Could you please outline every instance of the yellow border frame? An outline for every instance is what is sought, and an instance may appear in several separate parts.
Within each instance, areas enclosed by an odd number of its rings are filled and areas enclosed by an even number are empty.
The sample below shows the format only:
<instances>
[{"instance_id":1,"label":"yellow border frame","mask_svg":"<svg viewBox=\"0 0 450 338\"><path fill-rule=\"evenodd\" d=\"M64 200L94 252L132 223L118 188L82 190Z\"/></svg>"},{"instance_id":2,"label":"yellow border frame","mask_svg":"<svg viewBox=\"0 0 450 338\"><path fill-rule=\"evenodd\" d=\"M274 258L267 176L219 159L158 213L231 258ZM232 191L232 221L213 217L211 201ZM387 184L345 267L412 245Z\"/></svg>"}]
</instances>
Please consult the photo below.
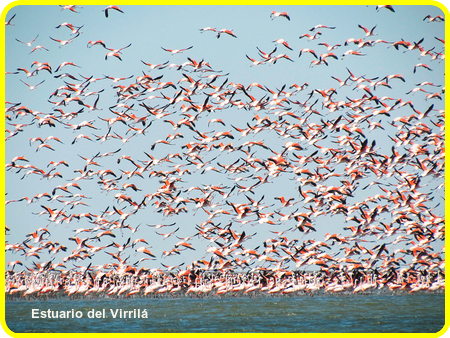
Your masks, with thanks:
<instances>
[{"instance_id":1,"label":"yellow border frame","mask_svg":"<svg viewBox=\"0 0 450 338\"><path fill-rule=\"evenodd\" d=\"M386 333L391 337L433 337L450 336L447 332L449 327L450 309L449 291L446 286L445 293L445 325L438 333ZM450 18L448 9L441 3L436 1L415 1L406 1L394 2L391 6L402 5L429 5L438 7L442 10L446 19L449 20ZM5 333L12 337L23 337L30 334L26 333L15 333L8 328L5 317L6 307L5 297L4 293L0 292L3 312L0 318L1 325ZM14 1L5 6L1 14L2 21L5 22L8 12L14 7L21 5L35 5L34 1L26 0ZM242 3L241 1L231 0L225 5L273 5L274 1L263 0L256 3L248 2ZM2 48L4 51L1 56L3 75L5 72L5 27L2 23L1 28L1 34ZM0 198L0 212L3 216L3 221L5 221L5 197L3 193ZM363 5L355 0L344 0L339 2L339 5ZM293 1L283 1L276 4L277 6L284 5L301 5ZM362 333L337 333L337 335L356 337L360 337ZM5 143L3 139L1 142L0 151L2 158L5 158ZM450 194L449 190L445 191L445 214L449 211L447 200L448 195ZM1 171L0 181L3 187L5 187L5 171ZM210 5L205 1L194 1L189 5ZM42 1L46 5L59 5L60 3L53 1L46 0ZM336 5L335 1L321 1L320 5ZM142 1L132 1L126 5L143 5ZM445 36L449 36L448 21L445 21ZM367 333L363 336L376 337L381 333ZM5 285L5 271L3 267L3 273L1 276L2 285ZM91 5L110 5L99 1L94 1ZM5 90L2 90L0 96L4 104L5 101ZM111 335L111 333L91 333L105 337ZM33 333L39 337L45 337L50 333ZM177 0L169 5L186 5L180 1ZM68 336L75 337L81 333L63 333ZM5 253L2 249L0 256L3 262L5 261ZM5 120L1 118L0 125L5 130ZM310 333L309 336L315 336L326 335L322 333ZM5 88L5 77L2 77L0 84ZM112 333L115 336L124 335L129 335L129 333ZM364 2L364 5L377 5L370 0L369 2ZM5 233L1 232L1 237L3 244L5 241ZM445 63L445 72L448 73L449 69L448 63ZM256 333L243 333L252 336L259 335ZM223 336L228 335L228 333L220 333L215 335ZM447 268L448 255L446 251L445 255ZM445 78L445 85L447 86L449 78ZM447 100L444 105L447 111L448 105ZM139 335L144 335L149 333L132 333ZM198 335L198 333L187 333L187 335ZM158 5L153 3L145 3L145 5ZM295 333L288 333L288 335L298 335ZM448 143L445 139L445 146L448 147ZM445 178L447 180L448 173L446 171ZM271 333L261 333L267 335ZM447 129L447 121L445 125Z\"/></svg>"}]
</instances>

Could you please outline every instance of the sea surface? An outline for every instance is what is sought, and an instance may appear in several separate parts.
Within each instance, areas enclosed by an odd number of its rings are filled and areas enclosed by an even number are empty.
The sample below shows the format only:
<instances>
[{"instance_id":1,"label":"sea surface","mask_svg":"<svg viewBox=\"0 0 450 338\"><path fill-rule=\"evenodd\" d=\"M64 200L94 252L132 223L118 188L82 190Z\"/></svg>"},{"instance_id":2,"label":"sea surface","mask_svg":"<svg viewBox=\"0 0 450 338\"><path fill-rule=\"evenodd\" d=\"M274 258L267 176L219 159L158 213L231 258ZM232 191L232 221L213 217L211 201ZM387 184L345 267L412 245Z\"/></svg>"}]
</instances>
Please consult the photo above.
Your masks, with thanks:
<instances>
[{"instance_id":1,"label":"sea surface","mask_svg":"<svg viewBox=\"0 0 450 338\"><path fill-rule=\"evenodd\" d=\"M212 333L225 332L301 332L305 333L322 332L401 332L434 333L440 331L445 324L444 309L444 293L419 294L319 295L313 297L309 296L198 298L181 297L177 298L94 299L90 300L61 298L48 300L15 300L6 302L6 322L10 330L17 333L22 332L147 332L151 333L170 332L208 332ZM50 319L46 318L32 318L32 309L40 309L35 314L45 311L66 311L81 314L81 318ZM119 318L120 309L123 313L133 313L136 318ZM102 316L105 309L106 318L89 318L89 312ZM145 308L148 318L142 318ZM112 313L117 313L117 317L113 318ZM141 318L137 318L140 311Z\"/></svg>"}]
</instances>

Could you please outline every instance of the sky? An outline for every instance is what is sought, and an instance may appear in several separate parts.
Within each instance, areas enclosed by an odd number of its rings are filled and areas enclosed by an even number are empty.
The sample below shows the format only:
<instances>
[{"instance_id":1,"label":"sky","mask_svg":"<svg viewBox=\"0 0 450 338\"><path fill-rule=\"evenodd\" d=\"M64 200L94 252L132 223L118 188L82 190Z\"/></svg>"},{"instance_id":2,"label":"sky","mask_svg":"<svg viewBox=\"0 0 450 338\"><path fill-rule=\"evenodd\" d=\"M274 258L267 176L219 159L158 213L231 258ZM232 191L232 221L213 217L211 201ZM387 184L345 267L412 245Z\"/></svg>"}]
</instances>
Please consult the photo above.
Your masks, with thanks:
<instances>
[{"instance_id":1,"label":"sky","mask_svg":"<svg viewBox=\"0 0 450 338\"><path fill-rule=\"evenodd\" d=\"M319 91L335 89L332 100L345 102L362 98L367 93L350 80L342 88L336 78L344 81L350 74L378 81L389 75L401 74L405 81L395 78L388 81L389 86L369 87L373 96L390 98L381 100L391 106L399 99L413 102L416 111L424 112L433 104L433 111L420 121L438 135L439 110L444 110L444 60L401 47L397 50L392 44L401 40L416 43L432 53L444 53L444 22L423 19L444 14L437 6L394 6L395 12L370 6L121 6L122 12L110 9L106 18L104 6L84 6L73 11L57 6L16 6L6 14L6 21L15 16L5 28L5 90L6 108L16 105L26 107L34 112L21 115L12 110L5 122L5 198L9 202L5 207L6 243L22 243L39 228L48 229L44 242L57 242L67 247L67 251L54 254L42 249L38 257L24 257L20 252L6 251L6 263L18 260L31 269L34 263L61 262L78 247L69 237L93 238L103 230L76 233L77 229L91 229L97 226L85 217L59 223L50 221L48 213L40 215L46 208L62 210L68 215L86 213L100 216L106 210L132 211L130 204L115 197L120 192L139 204L145 195L157 192L164 184L160 177L149 177L150 171L143 172L143 176L122 177L116 185L133 184L141 190L104 191L99 174L83 180L79 170L111 170L117 175L137 168L126 156L142 166L149 158L146 153L159 160L170 154L180 153L182 158L156 164L150 170L190 169L191 175L173 176L180 198L200 198L206 195L191 187L222 186L225 193L231 191L237 177L246 177L236 184L247 187L256 183L255 176L266 176L264 169L257 172L253 169L240 174L211 170L204 173L189 161L199 163L196 159L188 157L185 145L199 138L199 134L183 125L176 130L166 120L179 121L183 118L181 108L184 101L168 106L165 112L171 114L161 118L150 117L142 104L160 109L170 101L181 88L192 90L191 83L182 81L189 77L211 85L191 95L193 104L200 105L209 97L209 103L222 109L201 113L194 128L210 137L218 132L231 132L234 139L225 138L206 144L231 143L236 147L250 141L263 141L272 151L254 145L246 155L243 151L213 151L200 153L203 162L212 161L203 168L232 164L250 155L267 160L276 153L282 153L286 142L299 142L303 149L285 153L289 161L296 161L295 155L308 156L319 150L318 156L328 159L333 157L301 138L287 138L280 134L281 127L267 128L243 137L235 128L244 129L256 125L255 116L294 125L300 121L280 113L290 111L305 120L305 108L293 102L314 103L319 114L313 114L302 124L314 123L320 126L341 116L341 124L357 112L347 107L332 111L323 106L324 100ZM240 223L229 204L248 203L247 196L257 201L263 197L261 213L278 211L283 214L311 211L299 193L300 179L307 175L295 175L290 169L245 193L237 185L227 201L216 191L211 195L214 206L205 208L209 213L223 208L232 215L218 215L210 220L223 227L231 222L233 231L251 236L242 246L263 253L265 240L278 237L273 232L286 232L282 235L300 245L308 240L323 241L326 233L350 236L352 231L345 227L357 225L341 213L331 213L328 206L316 207L326 213L312 218L315 231L303 232L296 228L297 220L277 221L281 216L274 214L275 225L260 223L253 214ZM143 239L147 241L125 249L118 257L132 264L147 255L135 251L139 247L147 247L157 258L139 263L139 267L162 268L204 259L208 261L213 255L207 248L220 246L211 240L195 236L188 240L195 250L184 248L179 255L162 257L163 251L171 251L180 240L197 234L199 225L208 221L209 214L191 202L185 205L187 212L165 217L154 204L156 198L123 221L136 231L125 228L112 230L115 237L106 236L86 242L93 246L124 245L128 240ZM393 145L403 155L411 145L398 145L392 140L399 131L406 132L411 125L395 127L394 119L413 114L412 108L406 105L392 110L390 116L380 115L369 118L385 128L370 130L363 121L364 137L353 131L349 136L359 141L376 142L377 153L391 156ZM254 87L246 91L257 100L273 97L267 88L283 97L292 92L280 107L272 103L260 111L221 104L217 99L206 95L226 81L224 89L234 90L232 84L261 84L263 88ZM392 190L403 178L402 173L421 176L422 172L415 167L399 165L379 180L369 169L346 204L354 205L383 192L379 186ZM422 176L420 192L433 195L425 204L436 215L444 218L444 179L442 174ZM169 86L118 102L118 85L129 87L144 75L163 78L151 85L156 89L159 82L172 82L174 86ZM73 101L57 105L65 98L52 95L58 87L60 93L83 82L82 77L95 79L80 96L85 105L93 106L98 96L97 111ZM108 119L118 117L111 110L147 118L145 134L136 134L131 127L144 129L143 125L128 121L111 124L110 134L131 139L124 144L120 138L96 139L108 133ZM92 255L90 259L65 261L66 268L119 262L105 252L117 254L118 248L111 246ZM28 161L15 161L19 165L31 164L47 173L52 167L51 162L67 161L68 167L60 164L52 173L59 172L62 177L45 178L26 169L7 167L17 155L25 157ZM336 164L331 160L331 168L319 171L337 174L322 182L323 187L341 186L346 178L345 164ZM410 246L405 242L391 244L395 236L381 238L371 235L362 243L369 249L381 244L389 245L389 252ZM327 60L328 64L311 65L317 58L301 49L313 49L317 57L328 52L325 46L318 43L341 44ZM260 61L259 50L269 54L277 47L273 56L285 54L293 61L283 58L255 66L247 57ZM316 142L322 147L337 148L336 138L349 133L325 130L326 139ZM177 67L191 60L208 62L210 71L194 71L192 66ZM335 28L317 28L322 34L315 41L300 37L317 24ZM44 197L32 203L17 200L43 193L64 196L50 201ZM353 43L343 44L351 38L364 41L380 39L385 41L360 49ZM29 76L19 67L31 72L36 69L35 61L50 63L52 72L41 70L34 76ZM89 46L89 41L102 40L108 49L120 49L120 60L112 56L104 58L109 51L100 45ZM395 216L395 209L377 216L376 225L390 224ZM58 116L54 127L39 124L34 116ZM343 245L335 244L323 250L336 257L344 257ZM45 142L52 148L39 147L40 141L31 142L33 138L53 136L62 141L49 140ZM185 137L172 140L170 145L154 143L178 132ZM232 30L236 37L230 35L200 30L207 27ZM441 253L444 243L441 239L431 242L431 252ZM283 208L276 197L293 198L296 204ZM66 113L82 110L74 119L61 119L59 109ZM80 188L70 187L68 194L53 188L76 182ZM238 90L232 99L248 103L249 97ZM86 165L86 159L110 152L116 153L94 159L99 165ZM84 194L75 200L87 204L71 205L71 194ZM291 85L309 83L305 90L295 92ZM251 267L270 266L269 262L254 260ZM287 12L290 18L271 16L272 11ZM302 167L314 172L318 165L313 161ZM71 128L85 121L96 127ZM163 69L152 69L146 64L167 64ZM165 239L156 233L169 233L177 229L177 233ZM70 23L80 30L76 34L62 23ZM291 49L276 43L276 39L285 39ZM158 229L147 224L176 224ZM373 31L376 36L368 36L359 25ZM364 55L342 55L349 50L358 51ZM174 54L165 50L185 49L189 50ZM425 96L437 92L443 100ZM119 219L118 213L106 217L111 221ZM63 41L74 39L65 46L51 38ZM296 268L294 262L286 262L284 267ZM77 65L68 65L56 71L64 61ZM224 124L209 122L213 119L222 119ZM421 135L413 141L426 143ZM417 85L426 81L438 86ZM75 139L80 134L88 136L92 141L85 138ZM432 70L414 66L422 63ZM34 86L44 81L32 91L26 84ZM427 91L408 92L419 87ZM304 185L304 191L318 187ZM16 133L17 124L26 124ZM133 108L115 107L119 103ZM37 45L47 48L32 51ZM116 83L110 78L125 78ZM267 253L271 257L280 260L278 255ZM212 83L210 75L219 75ZM37 245L32 238L27 245ZM372 182L380 183L365 189ZM361 217L358 210L352 216ZM410 233L406 238L415 241Z\"/></svg>"}]
</instances>

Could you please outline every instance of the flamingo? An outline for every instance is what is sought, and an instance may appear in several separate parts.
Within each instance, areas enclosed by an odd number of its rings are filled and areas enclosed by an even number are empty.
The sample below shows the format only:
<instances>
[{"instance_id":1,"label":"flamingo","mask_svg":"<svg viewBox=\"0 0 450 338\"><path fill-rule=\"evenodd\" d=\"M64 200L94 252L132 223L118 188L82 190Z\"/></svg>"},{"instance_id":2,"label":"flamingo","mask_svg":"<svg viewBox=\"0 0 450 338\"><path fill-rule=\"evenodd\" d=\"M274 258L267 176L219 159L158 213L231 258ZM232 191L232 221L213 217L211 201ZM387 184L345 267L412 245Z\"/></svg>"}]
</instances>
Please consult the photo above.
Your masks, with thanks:
<instances>
[{"instance_id":1,"label":"flamingo","mask_svg":"<svg viewBox=\"0 0 450 338\"><path fill-rule=\"evenodd\" d=\"M445 20L443 16L442 15L438 15L434 17L430 16L432 15L427 15L423 20L424 22L427 18L428 19L428 23L433 22L444 22Z\"/></svg>"},{"instance_id":2,"label":"flamingo","mask_svg":"<svg viewBox=\"0 0 450 338\"><path fill-rule=\"evenodd\" d=\"M319 281L316 274L315 276L314 274L313 283L307 283L305 287L305 291L307 292L311 292L311 294L312 294L317 291L318 292L321 288L320 284L319 286Z\"/></svg>"},{"instance_id":3,"label":"flamingo","mask_svg":"<svg viewBox=\"0 0 450 338\"><path fill-rule=\"evenodd\" d=\"M81 67L71 62L64 62L60 64L55 71L56 72L57 72L64 67L69 65L72 66L76 67L81 68Z\"/></svg>"},{"instance_id":4,"label":"flamingo","mask_svg":"<svg viewBox=\"0 0 450 338\"><path fill-rule=\"evenodd\" d=\"M332 51L332 50L336 49L341 46L341 44L337 44L330 46L329 44L322 42L317 45L322 45L326 47L327 47L328 51Z\"/></svg>"},{"instance_id":5,"label":"flamingo","mask_svg":"<svg viewBox=\"0 0 450 338\"><path fill-rule=\"evenodd\" d=\"M70 34L75 34L80 33L80 29L84 26L78 27L77 27L72 24L65 22L61 24L60 24L54 28L56 28L67 27L73 32Z\"/></svg>"},{"instance_id":6,"label":"flamingo","mask_svg":"<svg viewBox=\"0 0 450 338\"><path fill-rule=\"evenodd\" d=\"M170 52L172 55L175 54L182 53L184 51L189 50L194 47L192 46L182 49L174 50L168 49L161 47L164 51Z\"/></svg>"},{"instance_id":7,"label":"flamingo","mask_svg":"<svg viewBox=\"0 0 450 338\"><path fill-rule=\"evenodd\" d=\"M120 57L122 49L123 50L128 48L132 45L131 43L126 46L118 49L105 48L111 52L106 53L105 59L106 61L108 57L115 57L122 61L121 57Z\"/></svg>"},{"instance_id":8,"label":"flamingo","mask_svg":"<svg viewBox=\"0 0 450 338\"><path fill-rule=\"evenodd\" d=\"M102 10L105 14L105 17L108 18L109 14L109 12L107 11L113 10L117 11L121 13L124 13L118 6L112 5L110 6L109 6Z\"/></svg>"},{"instance_id":9,"label":"flamingo","mask_svg":"<svg viewBox=\"0 0 450 338\"><path fill-rule=\"evenodd\" d=\"M250 56L246 55L246 58L251 61L253 66L261 65L265 63L264 61L258 61L249 57Z\"/></svg>"},{"instance_id":10,"label":"flamingo","mask_svg":"<svg viewBox=\"0 0 450 338\"><path fill-rule=\"evenodd\" d=\"M15 40L28 46L29 47L31 47L32 43L36 40L39 35L38 33L35 38L29 42L27 43L28 42L24 42L20 40L19 40L16 38Z\"/></svg>"},{"instance_id":11,"label":"flamingo","mask_svg":"<svg viewBox=\"0 0 450 338\"><path fill-rule=\"evenodd\" d=\"M395 13L395 11L392 5L378 5L377 4L376 9L378 12L381 8L385 8L389 10L394 13Z\"/></svg>"},{"instance_id":12,"label":"flamingo","mask_svg":"<svg viewBox=\"0 0 450 338\"><path fill-rule=\"evenodd\" d=\"M432 69L427 65L422 63L418 63L420 64L417 64L414 66L413 73L416 73L417 68L424 68L430 71L432 71Z\"/></svg>"},{"instance_id":13,"label":"flamingo","mask_svg":"<svg viewBox=\"0 0 450 338\"><path fill-rule=\"evenodd\" d=\"M12 20L15 18L16 14L14 14L9 20L5 21L5 26L14 26L14 24L12 24Z\"/></svg>"},{"instance_id":14,"label":"flamingo","mask_svg":"<svg viewBox=\"0 0 450 338\"><path fill-rule=\"evenodd\" d=\"M293 50L289 45L284 39L276 39L278 40L274 40L273 42L284 45L284 46L290 50Z\"/></svg>"},{"instance_id":15,"label":"flamingo","mask_svg":"<svg viewBox=\"0 0 450 338\"><path fill-rule=\"evenodd\" d=\"M34 90L40 85L46 81L44 80L33 86L30 85L21 80L19 80L23 83L28 86L30 90Z\"/></svg>"},{"instance_id":16,"label":"flamingo","mask_svg":"<svg viewBox=\"0 0 450 338\"><path fill-rule=\"evenodd\" d=\"M374 33L374 31L377 26L376 24L370 31L366 28L363 26L359 24L358 23L358 27L364 30L366 34L365 36L368 37L378 35Z\"/></svg>"},{"instance_id":17,"label":"flamingo","mask_svg":"<svg viewBox=\"0 0 450 338\"><path fill-rule=\"evenodd\" d=\"M151 257L156 258L156 257L151 251L144 247L140 247L136 249L136 252L141 252Z\"/></svg>"},{"instance_id":18,"label":"flamingo","mask_svg":"<svg viewBox=\"0 0 450 338\"><path fill-rule=\"evenodd\" d=\"M16 265L20 265L23 266L23 263L19 260L15 260L17 261L8 262L8 266L11 266L11 270L14 270L14 268Z\"/></svg>"},{"instance_id":19,"label":"flamingo","mask_svg":"<svg viewBox=\"0 0 450 338\"><path fill-rule=\"evenodd\" d=\"M96 41L89 41L87 45L88 49L89 48L96 45L100 45L104 47L106 50L106 45L103 40L98 40Z\"/></svg>"},{"instance_id":20,"label":"flamingo","mask_svg":"<svg viewBox=\"0 0 450 338\"><path fill-rule=\"evenodd\" d=\"M278 17L283 17L287 19L289 21L290 21L290 17L287 12L280 12L272 11L270 15L270 16L272 20Z\"/></svg>"},{"instance_id":21,"label":"flamingo","mask_svg":"<svg viewBox=\"0 0 450 338\"><path fill-rule=\"evenodd\" d=\"M168 238L174 234L180 229L178 227L177 229L171 232L166 234L160 233L155 231L155 233L164 237L164 239L162 240L164 240Z\"/></svg>"},{"instance_id":22,"label":"flamingo","mask_svg":"<svg viewBox=\"0 0 450 338\"><path fill-rule=\"evenodd\" d=\"M24 68L17 68L18 71L22 71L28 76L26 77L36 76L37 74L37 72L36 71L30 72L26 69Z\"/></svg>"},{"instance_id":23,"label":"flamingo","mask_svg":"<svg viewBox=\"0 0 450 338\"><path fill-rule=\"evenodd\" d=\"M334 29L337 27L332 27L320 24L318 25L317 25L310 29L309 31L311 31L311 32L316 30L317 29L325 28L326 29Z\"/></svg>"},{"instance_id":24,"label":"flamingo","mask_svg":"<svg viewBox=\"0 0 450 338\"><path fill-rule=\"evenodd\" d=\"M83 7L76 5L60 5L61 9L61 11L63 10L67 10L67 9L73 12L78 13L80 12L77 12L77 8L78 9Z\"/></svg>"},{"instance_id":25,"label":"flamingo","mask_svg":"<svg viewBox=\"0 0 450 338\"><path fill-rule=\"evenodd\" d=\"M221 33L222 34L226 34L231 36L235 38L237 38L237 37L232 30L228 29L220 29L222 30L218 30L217 33L218 33L216 37L219 38L220 38Z\"/></svg>"},{"instance_id":26,"label":"flamingo","mask_svg":"<svg viewBox=\"0 0 450 338\"><path fill-rule=\"evenodd\" d=\"M202 34L204 32L207 31L217 32L217 29L215 28L210 27L207 27L199 29Z\"/></svg>"},{"instance_id":27,"label":"flamingo","mask_svg":"<svg viewBox=\"0 0 450 338\"><path fill-rule=\"evenodd\" d=\"M60 40L50 37L51 40L55 41L60 43L60 47L59 45L60 49L61 47L66 45L72 42L74 42L72 41L80 35L79 32L77 35L72 38L71 38L67 40Z\"/></svg>"},{"instance_id":28,"label":"flamingo","mask_svg":"<svg viewBox=\"0 0 450 338\"><path fill-rule=\"evenodd\" d=\"M44 50L49 51L48 49L43 46L37 46L33 48L29 54L33 53L34 52L37 50Z\"/></svg>"},{"instance_id":29,"label":"flamingo","mask_svg":"<svg viewBox=\"0 0 450 338\"><path fill-rule=\"evenodd\" d=\"M364 56L367 54L362 54L361 52L350 50L347 51L343 54L342 55L343 59L345 56L352 55L360 56Z\"/></svg>"},{"instance_id":30,"label":"flamingo","mask_svg":"<svg viewBox=\"0 0 450 338\"><path fill-rule=\"evenodd\" d=\"M308 34L304 34L299 37L299 39L301 39L305 37L307 37L309 42L310 41L320 38L319 37L323 34L319 31L317 32L313 35Z\"/></svg>"}]
</instances>

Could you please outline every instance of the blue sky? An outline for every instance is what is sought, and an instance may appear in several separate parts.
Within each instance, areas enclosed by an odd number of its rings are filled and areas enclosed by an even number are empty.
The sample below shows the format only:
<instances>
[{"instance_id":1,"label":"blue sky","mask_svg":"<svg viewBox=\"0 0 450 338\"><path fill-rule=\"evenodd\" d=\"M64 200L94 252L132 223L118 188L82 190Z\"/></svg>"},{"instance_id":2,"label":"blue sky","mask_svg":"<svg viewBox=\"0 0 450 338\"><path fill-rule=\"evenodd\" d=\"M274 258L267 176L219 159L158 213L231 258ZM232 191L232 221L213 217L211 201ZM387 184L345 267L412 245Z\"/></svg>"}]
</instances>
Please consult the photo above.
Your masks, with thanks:
<instances>
[{"instance_id":1,"label":"blue sky","mask_svg":"<svg viewBox=\"0 0 450 338\"><path fill-rule=\"evenodd\" d=\"M117 105L116 84L128 86L145 73L153 77L162 76L161 82L173 82L177 88L168 87L146 95L173 97L181 87L189 88L189 83L177 81L184 78L183 73L203 82L210 73L191 72L189 66L179 71L175 67L152 70L142 63L180 65L190 60L206 60L219 77L211 84L218 86L225 81L247 85L256 82L274 91L308 82L308 88L294 95L293 100L305 101L313 90L337 89L334 101L361 98L365 93L354 84L340 88L334 77L344 80L349 74L348 69L357 77L384 79L386 75L401 74L406 81L390 80L391 88L378 86L373 95L413 101L416 110L424 113L432 103L435 109L444 109L444 101L434 99L426 100L426 93L405 94L425 80L444 87L444 61L430 59L429 55L420 58L420 52L394 48L391 43L402 40L421 43L422 48L444 53L443 44L435 38L444 39L444 23L423 21L426 15L442 15L442 10L433 6L394 6L396 12L369 6L120 6L124 13L111 10L107 19L101 6L84 6L75 13L57 6L16 6L6 14L6 21L14 15L11 26L5 26L5 71L13 72L22 67L30 71L33 61L50 63L53 73L42 71L28 78L24 72L6 75L5 99L40 113L60 115L52 109L61 108L65 113L77 111L83 107L74 102L56 108L49 100L50 95L65 82L79 85L81 77L133 77L117 83L104 79L91 83L86 91L101 91L98 105L102 110L90 111L86 109L75 118L63 123L75 124L91 120L97 130L84 127L76 131L59 122L56 127L38 126L36 122L5 142L6 165L16 156L23 156L33 165L46 170L50 161L66 160L70 167L57 167L63 178L42 179L35 173L21 179L26 171L6 170L6 201L52 191L54 187L68 183L78 176L75 170L84 168L86 158L120 149L119 153L99 159L100 167L90 166L94 171L111 169L116 173L135 169L128 160L116 161L125 154L138 162L148 160L144 151L159 159L170 153L185 152L181 147L199 135L184 127L175 130L161 119L154 120L145 135L137 135L124 144L116 138L102 143L82 139L71 145L74 138L81 133L95 139L94 135L105 135L108 130L107 123L101 120L116 117L108 108ZM124 244L128 239L145 238L158 260L142 262L140 266L155 268L211 258L206 248L217 245L195 237L190 242L197 250L185 250L179 255L161 258L162 251L172 249L179 240L174 236L164 240L145 224L177 224L157 231L165 234L178 228L177 236L186 237L196 234L196 226L209 218L203 210L196 211L193 202L186 205L188 213L164 218L151 203L124 222L135 228L140 224L139 230L133 234L127 229L114 229L115 238L105 237L91 245ZM6 204L6 225L11 229L6 238L7 243L22 243L36 229L45 227L51 232L50 240L67 246L68 251L54 256L43 253L40 258L26 258L10 251L6 253L6 262L18 259L31 268L33 262L60 261L77 247L69 239L76 229L94 227L85 219L59 224L49 222L47 215L34 215L44 210L41 205L60 210L65 204L44 199L34 203L18 202ZM254 236L243 244L245 248L264 251L263 240L276 236L271 232L295 228L284 235L289 239L299 239L299 244L308 239L323 240L325 233L340 233L343 237L351 233L343 228L355 223L345 221L345 215L317 216L313 223L317 231L305 234L295 229L296 222L292 220L275 226L253 222L241 225L229 216L218 216L212 220L224 226L233 220L233 231ZM242 138L232 126L243 128L256 123L252 119L256 114L276 120L277 116L270 110L258 112L226 106L226 108L202 115L195 127L203 132L232 131L235 138L221 140L237 146L247 141L263 141L280 154L286 141L298 140L284 139L271 129ZM257 187L251 198L258 199L264 196L265 211L308 212L301 200L295 175L287 173L270 178L271 183ZM81 191L71 188L71 192L87 195L86 205L63 209L69 214L88 212L99 216L107 207L130 210L126 202L118 203L113 192L101 192L98 176L78 181ZM189 164L192 175L183 175L178 185L184 197L202 197L198 191L183 192L190 187L215 184L233 188L235 177L261 174L252 171L239 175L211 172L204 173ZM390 119L381 114L379 119L386 130L365 130L368 142L375 140L379 152L390 156L393 143L387 135L393 136L398 130L389 124L395 117L408 116L414 112L406 106L393 111ZM133 183L143 191L123 191L139 204L147 193L155 192L162 185L159 178L148 178L148 173L143 177L122 178L118 184ZM422 179L422 192L431 192L434 198L426 205L444 217L444 189L437 189L444 179L428 176ZM314 91L310 104L319 99L316 109L323 115L313 115L308 122L317 124L356 112L348 110L330 112L322 106L321 95ZM329 65L310 66L315 57L308 53L299 54L300 49L311 48L319 55L328 51L320 42L342 45L334 51L339 60L328 58ZM246 155L242 152L221 153L213 151L201 154L204 161L212 160L211 165L230 164ZM253 66L246 56L259 60L258 49L269 53L276 47L275 55L287 53L294 62L280 58L276 63ZM355 203L382 192L377 186L364 190L360 189L377 178L368 174L348 203ZM355 44L344 45L349 38L371 40L381 39L389 42L358 49L365 56L342 56L347 50L358 50ZM167 104L167 100L157 98L141 101L130 99L126 104L134 104L132 114L145 117L146 113L140 102L157 108ZM111 257L100 251L89 260L67 262L66 266L110 263ZM120 54L122 61L114 57L104 58L108 51L99 45L87 48L88 41L103 40L107 48L118 49L132 44ZM318 40L309 41L298 38L320 23L336 29L318 29L323 33ZM30 144L30 138L51 136L59 138L63 144L51 140L47 142L53 149L36 149L39 143ZM154 151L149 151L154 142L180 131L185 138L173 140L172 145L156 145ZM131 137L130 125L115 123L110 130L124 137ZM223 34L218 39L213 31L199 32L204 27L232 29L237 38ZM12 124L31 123L33 118L26 116L6 120L5 129L14 130ZM292 207L281 209L277 196L292 197L299 203ZM129 247L121 257L133 262L144 256ZM173 122L181 120L180 103L167 109ZM256 87L247 92L258 99L273 96L269 93ZM67 27L54 28L66 21L82 29L76 38ZM236 190L229 200L233 203L246 203L248 199ZM211 90L207 89L191 98L197 104L202 104ZM302 156L309 155L318 149L302 141L305 150L296 153ZM154 170L170 170L172 165L188 163L175 159L172 163L156 166ZM290 19L269 17L272 11L288 11ZM267 158L273 155L269 151L253 147L257 157ZM232 210L216 193L213 201L221 208ZM329 133L328 140L317 143L325 147L335 146L330 142L337 134ZM376 36L366 37L359 25L375 30ZM174 55L162 49L183 49L192 46L190 50ZM285 39L294 50L273 43L276 39ZM67 66L58 72L54 70L63 62L72 62L80 67ZM437 117L423 120L437 134L440 130L432 124ZM303 111L293 103L284 106L302 116ZM49 38L63 40L74 38L72 43L62 46ZM436 241L431 244L436 252L441 251L444 242ZM339 185L342 177L326 180L326 185ZM93 105L97 95L82 98L85 104ZM422 87L431 93L441 93L442 87ZM43 84L31 91L21 81L34 85L44 80ZM420 63L429 65L432 71L419 67L414 74L414 66ZM222 118L226 125L207 123L214 118ZM239 92L234 98L247 103L248 97ZM383 178L383 183L398 184L394 173L394 178ZM79 80L54 76L67 72ZM241 182L244 187L255 183L254 179L250 178ZM29 53L37 44L48 49ZM391 217L384 213L378 221L389 222ZM343 174L343 165L336 165L336 173ZM38 36L31 47L17 41L29 42ZM330 252L342 254L335 244ZM94 232L88 235L78 234L80 238L96 236ZM367 247L373 247L379 243L371 242ZM116 252L111 246L105 251ZM405 246L401 243L391 250ZM50 101L62 100L53 96Z\"/></svg>"}]
</instances>

